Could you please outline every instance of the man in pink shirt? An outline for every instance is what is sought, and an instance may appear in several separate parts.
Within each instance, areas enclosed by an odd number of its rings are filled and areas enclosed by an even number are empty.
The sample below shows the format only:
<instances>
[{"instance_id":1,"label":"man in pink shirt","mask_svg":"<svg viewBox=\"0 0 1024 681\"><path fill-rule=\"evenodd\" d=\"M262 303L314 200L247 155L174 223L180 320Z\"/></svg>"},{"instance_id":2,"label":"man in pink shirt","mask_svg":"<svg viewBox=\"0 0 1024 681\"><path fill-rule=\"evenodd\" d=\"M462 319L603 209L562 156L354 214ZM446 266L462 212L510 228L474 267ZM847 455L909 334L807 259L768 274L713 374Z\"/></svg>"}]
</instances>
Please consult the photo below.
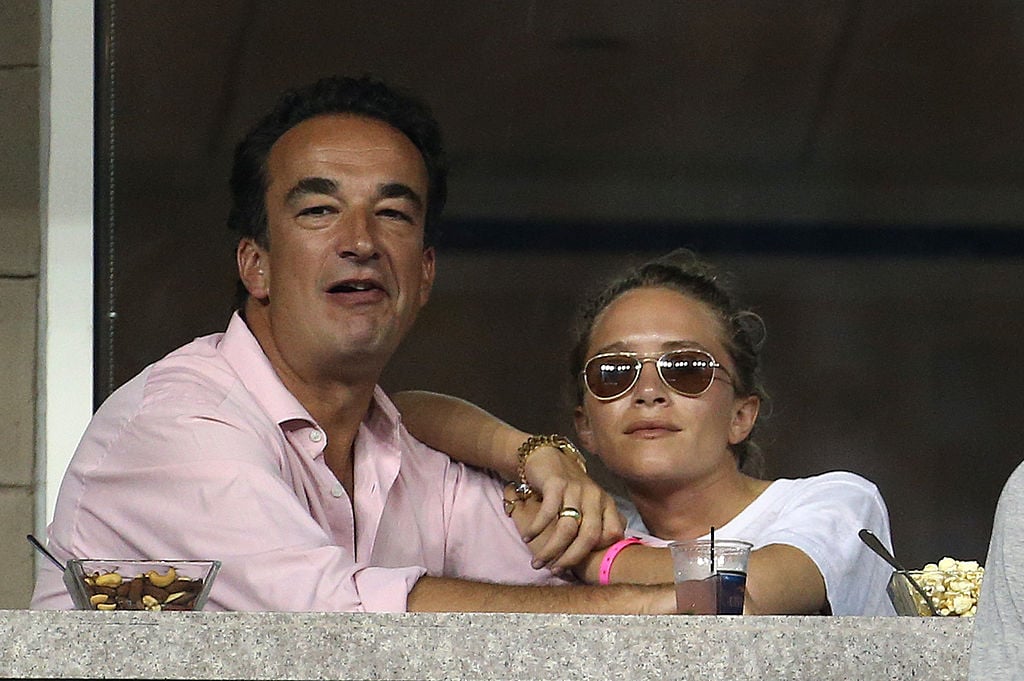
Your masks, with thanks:
<instances>
[{"instance_id":1,"label":"man in pink shirt","mask_svg":"<svg viewBox=\"0 0 1024 681\"><path fill-rule=\"evenodd\" d=\"M433 241L446 193L446 171L437 125L420 103L370 79L331 78L287 94L236 148L230 226L239 232L237 262L241 286L239 307L224 333L198 339L153 364L114 393L97 411L65 474L48 534L49 549L60 558L216 558L223 563L206 608L228 610L335 611L469 611L671 612L675 605L672 585L595 587L568 585L548 570L531 568L531 552L503 511L501 481L418 443L406 432L392 403L377 385L380 374L430 295L435 265ZM584 511L578 529L572 513L553 522L552 542L579 534L566 553L588 551L601 534L604 503L590 488L563 482L575 465L555 449L533 457L531 480L551 470L561 499ZM58 569L42 561L33 598L36 608L71 608ZM516 462L484 462L513 478Z\"/></svg>"}]
</instances>

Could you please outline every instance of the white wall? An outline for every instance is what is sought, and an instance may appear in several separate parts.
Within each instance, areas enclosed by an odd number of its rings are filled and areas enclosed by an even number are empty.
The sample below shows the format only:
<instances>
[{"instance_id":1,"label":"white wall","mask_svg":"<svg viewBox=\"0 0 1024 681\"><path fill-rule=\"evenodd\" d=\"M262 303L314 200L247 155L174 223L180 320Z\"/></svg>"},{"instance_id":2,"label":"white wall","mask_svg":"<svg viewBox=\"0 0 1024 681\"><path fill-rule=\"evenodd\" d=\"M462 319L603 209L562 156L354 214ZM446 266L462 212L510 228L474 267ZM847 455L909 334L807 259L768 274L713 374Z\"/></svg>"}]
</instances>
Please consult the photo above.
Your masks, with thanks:
<instances>
[{"instance_id":1,"label":"white wall","mask_svg":"<svg viewBox=\"0 0 1024 681\"><path fill-rule=\"evenodd\" d=\"M37 443L37 532L52 518L55 499L63 473L92 412L93 352L93 173L94 9L92 0L56 0L42 3L42 22L49 20L49 35L44 34L41 63L50 65L41 90L41 180L43 209L41 281L40 286L40 347Z\"/></svg>"}]
</instances>

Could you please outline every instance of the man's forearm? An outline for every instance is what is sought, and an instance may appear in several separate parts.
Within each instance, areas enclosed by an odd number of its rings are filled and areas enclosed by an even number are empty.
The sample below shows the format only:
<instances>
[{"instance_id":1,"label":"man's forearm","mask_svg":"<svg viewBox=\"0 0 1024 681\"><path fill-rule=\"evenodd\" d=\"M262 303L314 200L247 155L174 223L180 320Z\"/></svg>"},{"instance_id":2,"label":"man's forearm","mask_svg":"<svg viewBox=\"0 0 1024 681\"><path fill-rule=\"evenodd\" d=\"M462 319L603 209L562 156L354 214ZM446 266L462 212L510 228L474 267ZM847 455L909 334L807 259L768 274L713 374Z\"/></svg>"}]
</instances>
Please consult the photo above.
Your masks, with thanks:
<instances>
[{"instance_id":1,"label":"man's forearm","mask_svg":"<svg viewBox=\"0 0 1024 681\"><path fill-rule=\"evenodd\" d=\"M584 585L548 586L523 586L491 584L446 578L422 577L409 594L407 610L425 612L513 612L599 614L673 614L676 608L674 586L615 585L603 587Z\"/></svg>"}]
</instances>

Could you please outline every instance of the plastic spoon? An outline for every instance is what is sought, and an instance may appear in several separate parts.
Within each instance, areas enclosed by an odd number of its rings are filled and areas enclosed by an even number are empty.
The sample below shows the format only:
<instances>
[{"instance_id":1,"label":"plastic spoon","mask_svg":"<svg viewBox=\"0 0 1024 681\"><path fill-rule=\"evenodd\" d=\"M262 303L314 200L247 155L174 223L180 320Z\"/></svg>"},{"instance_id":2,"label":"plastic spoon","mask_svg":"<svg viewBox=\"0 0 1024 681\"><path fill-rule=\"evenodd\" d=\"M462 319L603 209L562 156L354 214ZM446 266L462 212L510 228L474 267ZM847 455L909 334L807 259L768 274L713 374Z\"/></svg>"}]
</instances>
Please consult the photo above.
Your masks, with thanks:
<instances>
[{"instance_id":1,"label":"plastic spoon","mask_svg":"<svg viewBox=\"0 0 1024 681\"><path fill-rule=\"evenodd\" d=\"M66 569L64 565L35 538L31 533L25 536L29 542L39 551L59 568L62 572Z\"/></svg>"},{"instance_id":2,"label":"plastic spoon","mask_svg":"<svg viewBox=\"0 0 1024 681\"><path fill-rule=\"evenodd\" d=\"M920 585L900 563L896 559L873 533L867 529L861 529L858 534L860 538L870 549L903 575L919 594L923 599L929 610L933 616L941 616L934 606L931 599Z\"/></svg>"}]
</instances>

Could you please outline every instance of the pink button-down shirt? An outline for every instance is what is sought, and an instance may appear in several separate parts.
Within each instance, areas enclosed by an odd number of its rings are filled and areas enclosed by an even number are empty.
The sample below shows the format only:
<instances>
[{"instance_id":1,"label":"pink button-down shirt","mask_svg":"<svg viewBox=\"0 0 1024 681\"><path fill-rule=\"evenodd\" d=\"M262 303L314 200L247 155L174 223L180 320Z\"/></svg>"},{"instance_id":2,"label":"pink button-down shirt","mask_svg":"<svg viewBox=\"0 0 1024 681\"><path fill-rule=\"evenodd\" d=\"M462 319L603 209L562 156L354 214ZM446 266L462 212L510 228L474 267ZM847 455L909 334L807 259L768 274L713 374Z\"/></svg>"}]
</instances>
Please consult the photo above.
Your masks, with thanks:
<instances>
[{"instance_id":1,"label":"pink button-down shirt","mask_svg":"<svg viewBox=\"0 0 1024 681\"><path fill-rule=\"evenodd\" d=\"M562 583L547 572L530 568L531 555L502 509L500 481L420 444L401 426L398 411L378 387L371 412L362 423L354 447L354 504L325 463L326 434L282 383L244 322L235 314L225 333L199 338L152 365L113 394L96 413L67 470L48 532L49 547L58 557L218 559L223 563L207 604L207 610L350 611L403 611L409 591L422 574L504 583ZM53 609L72 607L57 568L42 560L31 607Z\"/></svg>"}]
</instances>

